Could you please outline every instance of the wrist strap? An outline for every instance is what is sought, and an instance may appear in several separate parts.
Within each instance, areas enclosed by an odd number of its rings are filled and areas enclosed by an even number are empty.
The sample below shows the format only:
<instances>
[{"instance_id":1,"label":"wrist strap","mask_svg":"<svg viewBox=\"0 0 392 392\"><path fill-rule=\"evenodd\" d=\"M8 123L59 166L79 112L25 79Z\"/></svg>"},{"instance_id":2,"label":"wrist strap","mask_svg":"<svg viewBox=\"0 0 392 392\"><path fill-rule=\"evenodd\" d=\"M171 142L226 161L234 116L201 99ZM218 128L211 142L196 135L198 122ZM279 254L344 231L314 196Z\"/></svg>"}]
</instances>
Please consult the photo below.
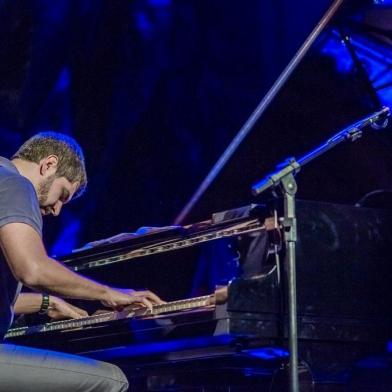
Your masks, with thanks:
<instances>
[{"instance_id":1,"label":"wrist strap","mask_svg":"<svg viewBox=\"0 0 392 392\"><path fill-rule=\"evenodd\" d=\"M39 312L39 314L47 314L49 307L49 295L45 293L43 294L42 295L42 301L41 306Z\"/></svg>"}]
</instances>

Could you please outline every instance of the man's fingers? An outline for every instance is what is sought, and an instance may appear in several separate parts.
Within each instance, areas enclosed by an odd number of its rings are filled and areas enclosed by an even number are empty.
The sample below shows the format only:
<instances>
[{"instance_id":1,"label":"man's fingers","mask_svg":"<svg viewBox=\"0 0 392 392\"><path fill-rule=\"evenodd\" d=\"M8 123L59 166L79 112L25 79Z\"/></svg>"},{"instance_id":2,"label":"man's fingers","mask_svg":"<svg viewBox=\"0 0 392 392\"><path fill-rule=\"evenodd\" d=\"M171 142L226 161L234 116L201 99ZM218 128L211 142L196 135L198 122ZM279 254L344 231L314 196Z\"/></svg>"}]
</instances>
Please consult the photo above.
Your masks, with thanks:
<instances>
[{"instance_id":1,"label":"man's fingers","mask_svg":"<svg viewBox=\"0 0 392 392\"><path fill-rule=\"evenodd\" d=\"M157 295L152 292L148 290L143 290L145 291L137 291L132 295L139 297L143 297L147 298L152 302L155 304L161 304L166 303L160 299Z\"/></svg>"},{"instance_id":2,"label":"man's fingers","mask_svg":"<svg viewBox=\"0 0 392 392\"><path fill-rule=\"evenodd\" d=\"M81 315L77 312L72 309L69 309L68 313L68 317L74 319L78 319L84 317Z\"/></svg>"},{"instance_id":3,"label":"man's fingers","mask_svg":"<svg viewBox=\"0 0 392 392\"><path fill-rule=\"evenodd\" d=\"M130 300L130 304L129 304L131 308L138 308L140 304L141 305L144 306L152 310L153 306L152 302L148 299L147 298L142 296L137 296L133 295L129 297Z\"/></svg>"},{"instance_id":4,"label":"man's fingers","mask_svg":"<svg viewBox=\"0 0 392 392\"><path fill-rule=\"evenodd\" d=\"M143 303L148 309L152 310L153 306L152 302L148 299L145 297L137 297L139 302Z\"/></svg>"},{"instance_id":5,"label":"man's fingers","mask_svg":"<svg viewBox=\"0 0 392 392\"><path fill-rule=\"evenodd\" d=\"M86 316L83 314L74 309L74 307L70 305L65 309L62 310L64 316L74 319L78 319Z\"/></svg>"},{"instance_id":6,"label":"man's fingers","mask_svg":"<svg viewBox=\"0 0 392 392\"><path fill-rule=\"evenodd\" d=\"M64 302L57 309L58 312L63 314L65 318L66 317L76 319L82 318L88 316L88 313L84 310L77 307L68 303Z\"/></svg>"},{"instance_id":7,"label":"man's fingers","mask_svg":"<svg viewBox=\"0 0 392 392\"><path fill-rule=\"evenodd\" d=\"M130 289L113 289L110 294L107 300L102 300L101 303L106 306L111 307L115 309L119 306L123 306L135 304L139 304L148 308L152 310L153 306L157 304L161 304L165 303L156 295L148 290L141 291L137 291Z\"/></svg>"},{"instance_id":8,"label":"man's fingers","mask_svg":"<svg viewBox=\"0 0 392 392\"><path fill-rule=\"evenodd\" d=\"M73 310L81 317L86 317L88 316L88 312L83 309L77 307L73 305L70 305Z\"/></svg>"}]
</instances>

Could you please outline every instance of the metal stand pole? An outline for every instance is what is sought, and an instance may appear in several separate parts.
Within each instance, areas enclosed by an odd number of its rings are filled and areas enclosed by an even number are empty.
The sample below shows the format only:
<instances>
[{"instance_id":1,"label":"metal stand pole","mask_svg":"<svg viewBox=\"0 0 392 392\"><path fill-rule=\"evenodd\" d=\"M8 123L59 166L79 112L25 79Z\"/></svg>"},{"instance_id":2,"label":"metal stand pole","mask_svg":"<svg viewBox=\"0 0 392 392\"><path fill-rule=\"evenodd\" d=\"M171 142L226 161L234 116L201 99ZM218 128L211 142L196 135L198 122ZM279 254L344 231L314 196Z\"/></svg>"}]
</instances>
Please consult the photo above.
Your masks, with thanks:
<instances>
[{"instance_id":1,"label":"metal stand pole","mask_svg":"<svg viewBox=\"0 0 392 392\"><path fill-rule=\"evenodd\" d=\"M295 197L297 190L297 185L292 173L283 178L281 184L284 197L284 215L282 224L284 233L284 239L286 251L285 258L285 266L288 291L289 341L290 361L290 392L299 392L298 367L297 322L296 287L296 252L297 230L297 224L295 206Z\"/></svg>"}]
</instances>

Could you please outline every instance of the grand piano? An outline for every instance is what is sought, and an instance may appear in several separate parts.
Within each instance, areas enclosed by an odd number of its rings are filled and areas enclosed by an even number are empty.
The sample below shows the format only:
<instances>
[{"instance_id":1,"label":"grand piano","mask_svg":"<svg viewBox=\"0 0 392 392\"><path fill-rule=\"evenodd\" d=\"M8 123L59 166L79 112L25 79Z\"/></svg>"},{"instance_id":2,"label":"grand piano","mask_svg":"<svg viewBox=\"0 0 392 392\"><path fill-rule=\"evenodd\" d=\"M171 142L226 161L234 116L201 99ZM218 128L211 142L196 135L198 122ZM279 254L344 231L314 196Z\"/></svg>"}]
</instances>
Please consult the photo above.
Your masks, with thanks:
<instances>
[{"instance_id":1,"label":"grand piano","mask_svg":"<svg viewBox=\"0 0 392 392\"><path fill-rule=\"evenodd\" d=\"M100 280L110 271L111 283L123 284L127 281L135 287L147 287L168 300L167 304L155 306L151 312L144 309L126 309L121 312L106 311L80 320L69 320L11 329L6 337L9 342L66 351L118 363L139 390L185 390L189 388L224 388L238 390L257 388L280 391L287 387L287 311L281 242L280 219L269 207L251 205L241 208L214 214L210 220L183 228L177 227L164 232L99 246L65 256L63 261L72 268ZM392 268L388 251L392 238L392 211L315 202L298 201L299 239L297 254L298 306L298 329L300 364L299 374L301 391L323 391L360 390L377 372L380 386L388 387L388 342L391 337L391 318L389 314L392 303L388 291ZM227 277L212 291L202 279L195 283L194 269L206 262L210 271L216 268L226 268ZM366 374L366 363L374 363L374 373ZM200 295L189 297L196 284Z\"/></svg>"}]
</instances>

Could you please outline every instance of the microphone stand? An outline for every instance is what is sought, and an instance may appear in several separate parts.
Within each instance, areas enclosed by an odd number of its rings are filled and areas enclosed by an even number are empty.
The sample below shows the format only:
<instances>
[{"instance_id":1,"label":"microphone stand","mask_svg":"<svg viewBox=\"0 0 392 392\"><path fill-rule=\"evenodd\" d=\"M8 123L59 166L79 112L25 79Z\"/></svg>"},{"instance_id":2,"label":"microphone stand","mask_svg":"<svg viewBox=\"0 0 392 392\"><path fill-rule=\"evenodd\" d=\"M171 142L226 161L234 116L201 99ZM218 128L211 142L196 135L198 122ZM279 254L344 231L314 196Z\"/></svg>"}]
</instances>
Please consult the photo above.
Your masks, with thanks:
<instances>
[{"instance_id":1,"label":"microphone stand","mask_svg":"<svg viewBox=\"0 0 392 392\"><path fill-rule=\"evenodd\" d=\"M291 392L299 392L298 367L297 306L296 279L296 256L297 226L295 198L297 191L297 184L294 177L304 165L343 142L349 140L354 142L362 136L362 130L369 126L378 129L386 127L390 113L389 107L384 107L383 109L361 120L339 132L315 149L297 160L294 158L289 158L281 164L277 166L277 171L268 175L256 184L252 186L252 193L256 196L270 189L273 190L274 197L280 193L283 197L284 203L284 216L282 222L283 235L285 246L285 268L287 276L288 294L288 311L289 329L288 334L290 358L289 379Z\"/></svg>"}]
</instances>

